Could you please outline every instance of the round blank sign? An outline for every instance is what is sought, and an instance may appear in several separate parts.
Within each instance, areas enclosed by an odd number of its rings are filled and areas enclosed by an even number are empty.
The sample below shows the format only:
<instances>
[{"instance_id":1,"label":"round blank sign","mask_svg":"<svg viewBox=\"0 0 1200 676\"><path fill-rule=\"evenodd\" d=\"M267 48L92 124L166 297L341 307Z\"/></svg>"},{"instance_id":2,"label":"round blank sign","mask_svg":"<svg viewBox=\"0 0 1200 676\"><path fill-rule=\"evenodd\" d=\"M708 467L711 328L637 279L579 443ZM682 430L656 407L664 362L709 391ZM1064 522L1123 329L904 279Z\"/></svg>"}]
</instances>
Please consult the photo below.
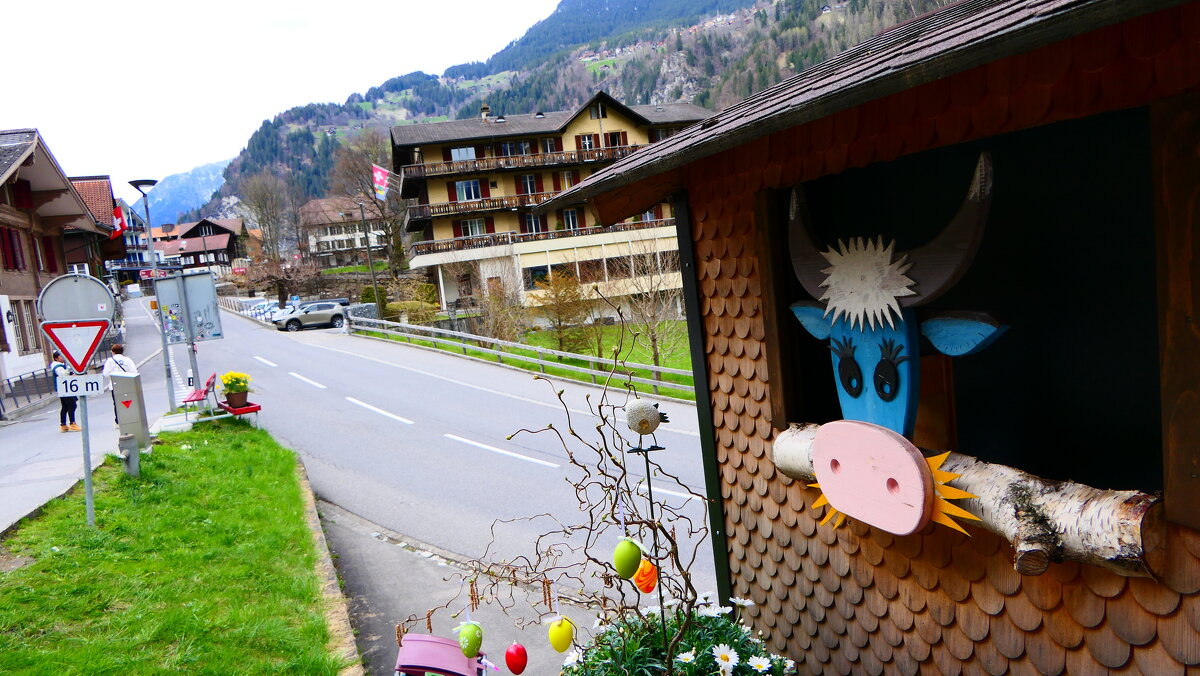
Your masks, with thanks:
<instances>
[{"instance_id":1,"label":"round blank sign","mask_svg":"<svg viewBox=\"0 0 1200 676\"><path fill-rule=\"evenodd\" d=\"M115 311L115 301L110 289L100 280L89 275L69 274L52 279L40 292L38 300L38 311L44 321L64 321L90 319L104 319L112 321Z\"/></svg>"}]
</instances>

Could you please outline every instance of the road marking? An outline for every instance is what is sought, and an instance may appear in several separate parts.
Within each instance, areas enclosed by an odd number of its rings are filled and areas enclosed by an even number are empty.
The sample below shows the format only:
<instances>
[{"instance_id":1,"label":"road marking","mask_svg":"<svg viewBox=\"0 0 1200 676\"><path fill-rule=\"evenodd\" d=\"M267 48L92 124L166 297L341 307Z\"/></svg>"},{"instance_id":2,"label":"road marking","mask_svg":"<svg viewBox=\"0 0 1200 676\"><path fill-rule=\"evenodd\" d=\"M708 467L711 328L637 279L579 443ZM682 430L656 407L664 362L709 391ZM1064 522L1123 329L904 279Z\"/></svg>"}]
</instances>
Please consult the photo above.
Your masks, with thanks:
<instances>
[{"instance_id":1,"label":"road marking","mask_svg":"<svg viewBox=\"0 0 1200 676\"><path fill-rule=\"evenodd\" d=\"M315 387L322 389L326 389L326 386L298 374L294 372L289 372L289 376L290 375Z\"/></svg>"},{"instance_id":2,"label":"road marking","mask_svg":"<svg viewBox=\"0 0 1200 676\"><path fill-rule=\"evenodd\" d=\"M494 447L450 434L445 434L444 437L489 451L533 463L553 468L559 468L560 465Z\"/></svg>"},{"instance_id":3,"label":"road marking","mask_svg":"<svg viewBox=\"0 0 1200 676\"><path fill-rule=\"evenodd\" d=\"M259 361L271 367L277 367L277 364L263 358L259 356L255 356L254 358Z\"/></svg>"},{"instance_id":4,"label":"road marking","mask_svg":"<svg viewBox=\"0 0 1200 676\"><path fill-rule=\"evenodd\" d=\"M406 424L415 424L414 421L401 417L351 397L345 397L346 400L350 402L382 415Z\"/></svg>"},{"instance_id":5,"label":"road marking","mask_svg":"<svg viewBox=\"0 0 1200 676\"><path fill-rule=\"evenodd\" d=\"M670 490L669 489L655 488L654 491L657 494L665 494L689 500L701 499L694 495ZM643 482L638 488L638 491L642 493L646 493L646 487Z\"/></svg>"},{"instance_id":6,"label":"road marking","mask_svg":"<svg viewBox=\"0 0 1200 676\"><path fill-rule=\"evenodd\" d=\"M376 362L432 378L455 384L460 386L541 406L562 410L562 404L556 401L552 402L537 400L506 392L480 386L438 374L398 364L382 359L345 350L309 343L313 347L360 358ZM699 433L686 430L671 428L668 424L660 427L655 432L670 432L699 438ZM576 409L569 409L572 414L591 416L591 411Z\"/></svg>"}]
</instances>

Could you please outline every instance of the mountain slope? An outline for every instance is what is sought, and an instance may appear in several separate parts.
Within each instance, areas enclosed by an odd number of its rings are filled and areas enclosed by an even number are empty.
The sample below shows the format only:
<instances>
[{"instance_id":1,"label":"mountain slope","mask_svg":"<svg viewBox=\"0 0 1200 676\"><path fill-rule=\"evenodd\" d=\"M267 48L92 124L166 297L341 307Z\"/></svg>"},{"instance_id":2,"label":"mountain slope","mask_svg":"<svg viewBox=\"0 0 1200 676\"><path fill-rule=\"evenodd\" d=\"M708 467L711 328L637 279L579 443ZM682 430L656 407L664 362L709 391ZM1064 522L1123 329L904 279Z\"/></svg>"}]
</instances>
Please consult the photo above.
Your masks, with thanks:
<instances>
[{"instance_id":1,"label":"mountain slope","mask_svg":"<svg viewBox=\"0 0 1200 676\"><path fill-rule=\"evenodd\" d=\"M149 194L149 202L152 225L157 227L165 223L174 223L181 222L180 216L185 215L206 204L224 182L223 172L232 160L224 160L197 167L187 172L170 175L160 180ZM139 199L133 207L139 215L144 213L143 199Z\"/></svg>"}]
</instances>

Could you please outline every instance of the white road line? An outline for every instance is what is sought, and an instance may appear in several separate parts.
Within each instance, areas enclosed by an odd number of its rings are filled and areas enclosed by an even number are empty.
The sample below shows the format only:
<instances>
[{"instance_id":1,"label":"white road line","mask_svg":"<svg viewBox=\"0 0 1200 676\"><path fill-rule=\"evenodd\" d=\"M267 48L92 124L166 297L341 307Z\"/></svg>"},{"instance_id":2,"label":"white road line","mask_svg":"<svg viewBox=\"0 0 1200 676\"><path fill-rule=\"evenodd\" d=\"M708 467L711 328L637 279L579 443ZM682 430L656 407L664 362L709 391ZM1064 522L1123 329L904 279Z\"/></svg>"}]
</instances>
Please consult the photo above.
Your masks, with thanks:
<instances>
[{"instance_id":1,"label":"white road line","mask_svg":"<svg viewBox=\"0 0 1200 676\"><path fill-rule=\"evenodd\" d=\"M254 360L255 359L271 367L277 367L277 364L270 361L259 356L254 356Z\"/></svg>"},{"instance_id":2,"label":"white road line","mask_svg":"<svg viewBox=\"0 0 1200 676\"><path fill-rule=\"evenodd\" d=\"M305 377L294 372L289 372L289 376L290 375L315 387L322 389L326 389L326 386Z\"/></svg>"},{"instance_id":3,"label":"white road line","mask_svg":"<svg viewBox=\"0 0 1200 676\"><path fill-rule=\"evenodd\" d=\"M701 499L691 494L659 488L654 488L655 494L665 494L689 500ZM646 493L646 488L644 483L638 487L639 492Z\"/></svg>"},{"instance_id":4,"label":"white road line","mask_svg":"<svg viewBox=\"0 0 1200 676\"><path fill-rule=\"evenodd\" d=\"M484 387L434 373L398 364L378 358L346 350L342 350L326 346L309 343L312 347L356 357L375 362L472 389L517 400L536 405L562 410L562 405L556 401L547 401L537 400L506 392ZM668 424L658 428L656 432L670 432L699 438L699 433L685 430L671 428ZM593 415L589 411L571 408L570 413L580 415Z\"/></svg>"},{"instance_id":5,"label":"white road line","mask_svg":"<svg viewBox=\"0 0 1200 676\"><path fill-rule=\"evenodd\" d=\"M406 424L414 424L414 421L398 416L351 397L345 397L346 400L350 402L382 415Z\"/></svg>"},{"instance_id":6,"label":"white road line","mask_svg":"<svg viewBox=\"0 0 1200 676\"><path fill-rule=\"evenodd\" d=\"M553 468L559 468L560 465L508 451L450 434L445 434L444 437L463 443L474 446L478 448L533 463Z\"/></svg>"}]
</instances>

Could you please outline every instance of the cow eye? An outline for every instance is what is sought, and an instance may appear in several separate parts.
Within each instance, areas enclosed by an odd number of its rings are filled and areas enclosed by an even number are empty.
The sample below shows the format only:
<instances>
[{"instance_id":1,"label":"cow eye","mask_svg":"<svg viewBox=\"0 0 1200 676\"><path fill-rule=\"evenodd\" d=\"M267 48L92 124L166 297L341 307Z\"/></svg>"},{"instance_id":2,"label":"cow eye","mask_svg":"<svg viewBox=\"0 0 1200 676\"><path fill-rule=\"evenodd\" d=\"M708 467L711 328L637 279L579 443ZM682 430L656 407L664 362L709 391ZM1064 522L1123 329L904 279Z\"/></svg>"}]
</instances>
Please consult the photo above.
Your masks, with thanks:
<instances>
[{"instance_id":1,"label":"cow eye","mask_svg":"<svg viewBox=\"0 0 1200 676\"><path fill-rule=\"evenodd\" d=\"M882 401L889 402L895 399L898 394L900 386L900 378L897 365L907 360L908 356L901 356L902 347L895 344L891 339L882 341L880 348L881 357L874 370L874 382L876 393Z\"/></svg>"},{"instance_id":2,"label":"cow eye","mask_svg":"<svg viewBox=\"0 0 1200 676\"><path fill-rule=\"evenodd\" d=\"M861 395L863 387L862 371L854 358L855 348L848 337L841 341L834 339L831 343L831 349L838 358L838 376L842 387L849 396L856 398Z\"/></svg>"}]
</instances>

